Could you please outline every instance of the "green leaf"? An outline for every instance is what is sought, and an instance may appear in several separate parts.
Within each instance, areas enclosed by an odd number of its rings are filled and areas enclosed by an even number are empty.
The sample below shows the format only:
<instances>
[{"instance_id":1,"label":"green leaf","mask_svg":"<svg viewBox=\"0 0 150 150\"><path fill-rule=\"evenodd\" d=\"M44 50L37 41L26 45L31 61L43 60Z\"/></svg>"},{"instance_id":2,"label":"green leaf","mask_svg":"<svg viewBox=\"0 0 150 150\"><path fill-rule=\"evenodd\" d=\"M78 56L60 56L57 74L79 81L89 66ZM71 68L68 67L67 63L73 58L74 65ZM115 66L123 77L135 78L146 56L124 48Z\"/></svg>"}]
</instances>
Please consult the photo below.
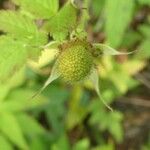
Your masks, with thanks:
<instances>
[{"instance_id":1,"label":"green leaf","mask_svg":"<svg viewBox=\"0 0 150 150\"><path fill-rule=\"evenodd\" d=\"M30 142L30 150L47 150L49 146L48 145L50 144L46 144L49 142L46 143L44 138L43 137L35 136Z\"/></svg>"},{"instance_id":2,"label":"green leaf","mask_svg":"<svg viewBox=\"0 0 150 150\"><path fill-rule=\"evenodd\" d=\"M23 133L32 139L36 136L41 135L47 132L45 130L37 121L38 120L36 120L32 117L24 113L22 113L17 115L16 115L18 122L19 123ZM25 124L28 123L28 125Z\"/></svg>"},{"instance_id":3,"label":"green leaf","mask_svg":"<svg viewBox=\"0 0 150 150\"><path fill-rule=\"evenodd\" d=\"M142 42L139 46L138 49L139 51L136 55L137 58L140 59L148 59L150 56L150 50L149 52L150 47L149 42L150 44L149 40L150 42L150 30L149 25L145 24L147 25L141 25L139 28L139 30L145 38L144 38Z\"/></svg>"},{"instance_id":4,"label":"green leaf","mask_svg":"<svg viewBox=\"0 0 150 150\"><path fill-rule=\"evenodd\" d=\"M116 140L117 142L121 142L123 138L123 130L121 122L122 122L123 118L123 117L122 113L121 113L117 111L110 112L109 110L109 112L105 110L103 106L98 102L100 101L93 101L90 106L91 116L89 122L92 126L93 125L97 124L99 128L99 130L103 131L108 130Z\"/></svg>"},{"instance_id":5,"label":"green leaf","mask_svg":"<svg viewBox=\"0 0 150 150\"><path fill-rule=\"evenodd\" d=\"M107 39L107 43L112 46L114 47L118 47L121 44L124 33L128 26L131 21L133 12L134 4L135 3L134 0L107 0L106 3L105 12L106 10L106 22L105 27Z\"/></svg>"},{"instance_id":6,"label":"green leaf","mask_svg":"<svg viewBox=\"0 0 150 150\"><path fill-rule=\"evenodd\" d=\"M73 150L88 150L89 148L89 146L90 144L88 139L82 139L76 143L73 148Z\"/></svg>"},{"instance_id":7,"label":"green leaf","mask_svg":"<svg viewBox=\"0 0 150 150\"><path fill-rule=\"evenodd\" d=\"M69 32L72 31L76 24L77 14L77 9L73 7L70 3L67 3L60 11L45 24L45 28L48 30L55 40L57 40L61 41L65 39L68 35Z\"/></svg>"},{"instance_id":8,"label":"green leaf","mask_svg":"<svg viewBox=\"0 0 150 150\"><path fill-rule=\"evenodd\" d=\"M27 51L23 44L21 42L12 40L11 38L4 36L0 36L0 73L0 80L4 82L7 78L8 77L12 76L15 72L19 70L25 63L27 59Z\"/></svg>"},{"instance_id":9,"label":"green leaf","mask_svg":"<svg viewBox=\"0 0 150 150\"><path fill-rule=\"evenodd\" d=\"M34 93L34 91L27 89L17 89L13 91L12 91L4 102L1 104L0 109L0 110L7 111L11 111L9 112L14 111L14 112L18 111L21 111L35 108L43 105L47 102L45 98L41 96L35 98L37 99L30 101L29 99Z\"/></svg>"},{"instance_id":10,"label":"green leaf","mask_svg":"<svg viewBox=\"0 0 150 150\"><path fill-rule=\"evenodd\" d=\"M28 50L29 57L30 56L31 56L35 58L35 56L38 56L40 52L41 51L40 46L42 46L47 43L47 37L46 33L42 32L39 31L36 25L33 20L32 20L28 17L24 16L18 12L12 11L0 11L0 30L1 30L11 35L11 37L15 39L15 41L19 40L20 44L22 41L22 45L25 49L25 46Z\"/></svg>"},{"instance_id":11,"label":"green leaf","mask_svg":"<svg viewBox=\"0 0 150 150\"><path fill-rule=\"evenodd\" d=\"M101 95L101 93L99 87L99 77L98 73L96 69L93 69L91 76L90 74L90 79L93 84L94 87L96 92L99 97L99 98L103 103L109 110L113 111L113 110L105 101Z\"/></svg>"},{"instance_id":12,"label":"green leaf","mask_svg":"<svg viewBox=\"0 0 150 150\"><path fill-rule=\"evenodd\" d=\"M25 64L28 57L37 57L39 54L41 50L40 46L44 45L47 41L47 37L45 33L41 32L39 32L37 27L33 21L29 18L18 13L19 12L7 11L0 11L0 29L10 35L8 36L1 36L0 39L0 71L1 73L0 78L1 80L5 80L9 75L15 73L15 71L19 70L20 67Z\"/></svg>"},{"instance_id":13,"label":"green leaf","mask_svg":"<svg viewBox=\"0 0 150 150\"><path fill-rule=\"evenodd\" d=\"M103 9L105 2L105 0L100 0L102 1L97 0L93 0L91 3L91 7L93 14L95 17L99 17L101 12Z\"/></svg>"},{"instance_id":14,"label":"green leaf","mask_svg":"<svg viewBox=\"0 0 150 150\"><path fill-rule=\"evenodd\" d=\"M58 51L58 48L61 43L62 42L55 41L51 41L46 45L43 47L46 49L57 49Z\"/></svg>"},{"instance_id":15,"label":"green leaf","mask_svg":"<svg viewBox=\"0 0 150 150\"><path fill-rule=\"evenodd\" d=\"M4 112L6 113L1 113L0 116L1 119L0 124L0 131L6 136L7 136L8 139L18 147L21 149L26 149L24 150L28 149L27 145L22 132L18 123L15 117L15 116L10 113L8 113Z\"/></svg>"},{"instance_id":16,"label":"green leaf","mask_svg":"<svg viewBox=\"0 0 150 150\"><path fill-rule=\"evenodd\" d=\"M60 135L64 130L64 124L63 119L66 114L66 109L65 105L67 101L69 98L69 94L68 90L56 85L52 84L52 85L46 88L48 89L43 92L46 96L50 98L50 100L49 104L45 110L46 115L48 123L52 130L54 135L54 137L59 137Z\"/></svg>"},{"instance_id":17,"label":"green leaf","mask_svg":"<svg viewBox=\"0 0 150 150\"><path fill-rule=\"evenodd\" d=\"M148 38L142 42L138 49L139 49L139 51L135 56L136 58L141 59L149 59L150 57L150 37L148 40Z\"/></svg>"},{"instance_id":18,"label":"green leaf","mask_svg":"<svg viewBox=\"0 0 150 150\"><path fill-rule=\"evenodd\" d=\"M39 30L33 20L32 20L28 17L23 15L20 13L16 11L0 11L0 31L1 29L4 33L5 32L11 36L11 38L15 39L16 43L17 41L17 40L21 43L22 41L22 46L27 48L29 56L33 57L34 55L34 58L38 56L41 50L41 48L40 47L47 43L47 35L45 32L39 31Z\"/></svg>"},{"instance_id":19,"label":"green leaf","mask_svg":"<svg viewBox=\"0 0 150 150\"><path fill-rule=\"evenodd\" d=\"M116 141L120 143L123 139L123 129L121 123L121 122L123 118L122 114L121 113L116 111L116 112L111 113L109 117L109 120L112 120L110 121L114 123L110 124L109 125L109 129L108 129L112 135L113 135L116 140Z\"/></svg>"},{"instance_id":20,"label":"green leaf","mask_svg":"<svg viewBox=\"0 0 150 150\"><path fill-rule=\"evenodd\" d=\"M150 29L148 24L143 24L145 25L141 25L139 28L139 31L142 32L142 33L145 37L150 38Z\"/></svg>"},{"instance_id":21,"label":"green leaf","mask_svg":"<svg viewBox=\"0 0 150 150\"><path fill-rule=\"evenodd\" d=\"M52 150L61 150L59 149L66 150L70 150L69 140L66 135L62 135L50 148Z\"/></svg>"},{"instance_id":22,"label":"green leaf","mask_svg":"<svg viewBox=\"0 0 150 150\"><path fill-rule=\"evenodd\" d=\"M15 34L17 38L17 36L23 36L30 37L33 32L37 32L37 29L35 25L30 18L29 18L25 16L24 16L18 12L16 11L9 11L11 10L5 11L1 10L0 13L0 30L13 34Z\"/></svg>"},{"instance_id":23,"label":"green leaf","mask_svg":"<svg viewBox=\"0 0 150 150\"><path fill-rule=\"evenodd\" d=\"M12 146L6 138L0 134L0 149L3 150L13 150Z\"/></svg>"},{"instance_id":24,"label":"green leaf","mask_svg":"<svg viewBox=\"0 0 150 150\"><path fill-rule=\"evenodd\" d=\"M37 27L35 23L30 18L23 15L16 11L0 11L0 30L1 30L10 34L14 36L16 38L14 39L19 39L19 40L23 39L31 44L35 46L37 46L46 42L46 37L45 33L41 32L39 32Z\"/></svg>"},{"instance_id":25,"label":"green leaf","mask_svg":"<svg viewBox=\"0 0 150 150\"><path fill-rule=\"evenodd\" d=\"M3 83L0 83L0 103L2 100L3 102L5 98L8 94L11 89L16 87L22 84L25 79L25 74L24 76L25 68L24 67L17 72L11 77L6 81L4 82L6 83L1 82Z\"/></svg>"},{"instance_id":26,"label":"green leaf","mask_svg":"<svg viewBox=\"0 0 150 150\"><path fill-rule=\"evenodd\" d=\"M129 29L125 34L122 42L121 45L122 48L132 48L134 44L135 46L136 44L137 43L142 40L143 37L142 36L138 31L134 31L133 29Z\"/></svg>"},{"instance_id":27,"label":"green leaf","mask_svg":"<svg viewBox=\"0 0 150 150\"><path fill-rule=\"evenodd\" d=\"M27 0L13 0L14 3L21 6L21 8L28 12L32 13L35 17L45 19L49 18L56 14L56 13L58 10L59 5L59 1L57 0L33 0L35 1Z\"/></svg>"},{"instance_id":28,"label":"green leaf","mask_svg":"<svg viewBox=\"0 0 150 150\"><path fill-rule=\"evenodd\" d=\"M115 147L113 143L112 142L111 140L110 142L103 145L102 143L101 145L96 147L93 149L91 150L115 150Z\"/></svg>"},{"instance_id":29,"label":"green leaf","mask_svg":"<svg viewBox=\"0 0 150 150\"><path fill-rule=\"evenodd\" d=\"M146 5L150 5L150 0L138 0L140 4Z\"/></svg>"},{"instance_id":30,"label":"green leaf","mask_svg":"<svg viewBox=\"0 0 150 150\"><path fill-rule=\"evenodd\" d=\"M85 118L88 112L88 95L84 94L82 87L79 85L75 85L72 91L72 93L70 99L68 103L68 110L66 118L66 121L67 125L66 126L68 130L72 129L78 125L80 125Z\"/></svg>"},{"instance_id":31,"label":"green leaf","mask_svg":"<svg viewBox=\"0 0 150 150\"><path fill-rule=\"evenodd\" d=\"M95 43L97 44L93 44L95 52L95 53L97 56L104 55L126 55L134 53L136 51L128 52L120 52L109 46L105 44Z\"/></svg>"}]
</instances>

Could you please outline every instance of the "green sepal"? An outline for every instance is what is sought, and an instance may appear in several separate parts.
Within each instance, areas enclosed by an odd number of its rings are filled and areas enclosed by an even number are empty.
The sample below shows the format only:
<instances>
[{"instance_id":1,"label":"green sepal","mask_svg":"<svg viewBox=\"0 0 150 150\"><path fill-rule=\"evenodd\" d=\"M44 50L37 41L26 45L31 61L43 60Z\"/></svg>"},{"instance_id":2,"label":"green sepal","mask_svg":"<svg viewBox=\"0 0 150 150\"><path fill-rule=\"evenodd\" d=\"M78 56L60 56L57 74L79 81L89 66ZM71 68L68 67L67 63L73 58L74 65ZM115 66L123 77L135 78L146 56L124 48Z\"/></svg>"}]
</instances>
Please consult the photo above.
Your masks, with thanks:
<instances>
[{"instance_id":1,"label":"green sepal","mask_svg":"<svg viewBox=\"0 0 150 150\"><path fill-rule=\"evenodd\" d=\"M99 84L99 78L98 73L96 69L93 69L92 74L91 72L90 78L91 82L92 82L96 92L99 98L102 102L109 110L113 111L113 109L106 103L101 94Z\"/></svg>"}]
</instances>

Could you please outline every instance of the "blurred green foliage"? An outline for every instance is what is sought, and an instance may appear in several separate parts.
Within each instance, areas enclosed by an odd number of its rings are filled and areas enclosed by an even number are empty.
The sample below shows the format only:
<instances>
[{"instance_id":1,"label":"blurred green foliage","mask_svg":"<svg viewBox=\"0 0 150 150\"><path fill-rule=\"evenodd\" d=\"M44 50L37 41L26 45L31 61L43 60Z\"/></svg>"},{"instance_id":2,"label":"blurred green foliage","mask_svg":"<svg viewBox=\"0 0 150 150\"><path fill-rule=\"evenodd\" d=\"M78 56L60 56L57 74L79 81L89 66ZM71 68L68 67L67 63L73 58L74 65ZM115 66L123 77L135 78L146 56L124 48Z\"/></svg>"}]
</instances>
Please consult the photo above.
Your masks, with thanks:
<instances>
[{"instance_id":1,"label":"blurred green foliage","mask_svg":"<svg viewBox=\"0 0 150 150\"><path fill-rule=\"evenodd\" d=\"M40 55L41 48L37 47L46 44L47 40L47 30L52 35L55 40L63 40L68 37L70 30L76 26L76 15L75 8L67 3L65 6L59 6L59 0L37 0L33 1L25 0L11 0L17 5L21 6L19 10L12 14L11 11L0 11L0 30L8 34L0 36L0 127L0 150L12 150L16 148L26 150L104 150L115 150L115 143L121 143L124 138L124 132L123 125L124 115L118 109L110 113L97 97L90 82L86 81L81 85L69 85L59 80L50 85L43 93L34 99L29 99L43 84L49 73L53 62L51 58L53 54L53 49L50 49L51 53L46 50ZM148 66L148 60L150 57L150 16L146 17L142 23L137 25L136 30L132 25L137 15L144 6L150 6L150 0L84 0L83 3L88 9L88 18L87 13L80 15L85 24L85 28L92 27L92 33L97 34L101 33L105 34L105 42L109 45L118 49L128 51L137 49L138 51L131 56L120 57L123 61L119 61L114 57L103 57L99 60L97 60L101 91L103 97L110 105L114 102L116 98L123 96L130 90L141 84L133 77L146 66ZM33 21L35 19L47 19L48 21L40 30ZM150 149L149 141L148 144L143 144L142 149L146 150ZM39 64L31 59L36 56L40 56ZM107 138L103 135L107 132ZM23 47L27 44L27 48Z\"/></svg>"}]
</instances>

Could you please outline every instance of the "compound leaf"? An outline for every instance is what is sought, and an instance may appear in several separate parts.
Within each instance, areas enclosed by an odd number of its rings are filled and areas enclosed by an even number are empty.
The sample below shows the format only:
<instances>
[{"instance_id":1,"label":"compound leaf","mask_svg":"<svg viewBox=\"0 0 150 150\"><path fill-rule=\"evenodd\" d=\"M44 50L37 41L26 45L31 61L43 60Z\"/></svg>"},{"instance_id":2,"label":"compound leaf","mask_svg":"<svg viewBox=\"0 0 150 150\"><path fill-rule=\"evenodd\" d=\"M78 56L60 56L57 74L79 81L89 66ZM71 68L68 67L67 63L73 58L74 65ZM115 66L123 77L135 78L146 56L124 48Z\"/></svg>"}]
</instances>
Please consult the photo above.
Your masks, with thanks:
<instances>
[{"instance_id":1,"label":"compound leaf","mask_svg":"<svg viewBox=\"0 0 150 150\"><path fill-rule=\"evenodd\" d=\"M1 36L0 39L0 70L1 74L0 75L0 79L3 80L7 78L10 74L13 75L21 66L25 64L28 57L35 58L39 55L43 45L47 43L47 36L44 32L40 32L37 27L35 23L29 18L18 13L19 12L9 11L0 11L0 28L3 32L7 33L8 36Z\"/></svg>"},{"instance_id":2,"label":"compound leaf","mask_svg":"<svg viewBox=\"0 0 150 150\"><path fill-rule=\"evenodd\" d=\"M18 12L12 11L0 11L0 30L9 34L15 38L16 39L23 40L26 45L31 45L35 47L41 46L47 42L47 37L46 33L42 32L39 32L39 31L35 23L30 18L23 15Z\"/></svg>"}]
</instances>

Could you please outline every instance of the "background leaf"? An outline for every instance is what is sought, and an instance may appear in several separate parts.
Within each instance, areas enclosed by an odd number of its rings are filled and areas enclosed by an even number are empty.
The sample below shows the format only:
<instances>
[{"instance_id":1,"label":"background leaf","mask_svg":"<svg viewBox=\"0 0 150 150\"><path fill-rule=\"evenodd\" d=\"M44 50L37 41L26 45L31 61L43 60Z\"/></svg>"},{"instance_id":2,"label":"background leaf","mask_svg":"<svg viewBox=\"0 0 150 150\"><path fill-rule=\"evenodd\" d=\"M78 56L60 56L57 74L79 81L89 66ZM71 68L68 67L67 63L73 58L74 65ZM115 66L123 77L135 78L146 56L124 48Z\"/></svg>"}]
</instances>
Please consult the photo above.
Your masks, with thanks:
<instances>
[{"instance_id":1,"label":"background leaf","mask_svg":"<svg viewBox=\"0 0 150 150\"><path fill-rule=\"evenodd\" d=\"M5 97L7 96L11 89L12 89L20 85L24 82L25 78L25 73L24 75L25 70L24 66L21 70L20 68L20 71L16 72L13 76L8 79L6 82L6 79L4 83L2 80L2 84L0 81L0 92L1 90L0 95L0 102L4 101Z\"/></svg>"},{"instance_id":2,"label":"background leaf","mask_svg":"<svg viewBox=\"0 0 150 150\"><path fill-rule=\"evenodd\" d=\"M9 11L0 11L0 30L7 33L10 36L1 36L0 39L0 70L1 74L0 76L0 80L3 80L7 78L10 74L12 75L17 71L21 68L20 67L26 64L27 58L31 57L34 58L38 56L41 50L40 46L44 45L47 41L47 37L45 33L44 32L40 32L35 24L31 19L24 16L17 12Z\"/></svg>"},{"instance_id":3,"label":"background leaf","mask_svg":"<svg viewBox=\"0 0 150 150\"><path fill-rule=\"evenodd\" d=\"M6 32L14 36L16 38L14 39L19 39L19 41L22 37L24 41L26 41L31 42L29 43L35 46L38 46L40 44L45 43L46 39L46 35L43 33L38 31L38 29L35 23L28 17L23 15L16 11L0 11L0 30L3 30L1 31Z\"/></svg>"},{"instance_id":4,"label":"background leaf","mask_svg":"<svg viewBox=\"0 0 150 150\"><path fill-rule=\"evenodd\" d=\"M34 95L35 91L23 88L22 90L21 88L16 90L15 90L10 93L9 95L1 105L0 110L14 112L18 111L22 111L35 108L42 105L45 105L47 101L46 100L43 96L39 96L35 98L37 99L31 100L30 98Z\"/></svg>"},{"instance_id":5,"label":"background leaf","mask_svg":"<svg viewBox=\"0 0 150 150\"><path fill-rule=\"evenodd\" d=\"M27 0L14 0L12 1L16 3L14 4L20 5L22 9L23 9L28 12L31 12L35 17L40 18L46 19L51 17L56 14L57 11L59 6L59 1L57 0L33 0L35 1Z\"/></svg>"},{"instance_id":6,"label":"background leaf","mask_svg":"<svg viewBox=\"0 0 150 150\"><path fill-rule=\"evenodd\" d=\"M11 145L8 141L4 136L0 135L0 149L5 150L13 150L12 146Z\"/></svg>"},{"instance_id":7,"label":"background leaf","mask_svg":"<svg viewBox=\"0 0 150 150\"><path fill-rule=\"evenodd\" d=\"M0 76L0 80L4 82L7 78L11 76L22 67L25 63L27 59L27 51L22 42L18 41L17 42L13 40L10 37L2 36L0 38L0 72L1 72Z\"/></svg>"},{"instance_id":8,"label":"background leaf","mask_svg":"<svg viewBox=\"0 0 150 150\"><path fill-rule=\"evenodd\" d=\"M8 137L8 139L21 149L26 149L24 150L28 149L28 147L22 132L18 123L15 117L10 113L1 113L0 116L1 119L0 124L0 130L4 135Z\"/></svg>"},{"instance_id":9,"label":"background leaf","mask_svg":"<svg viewBox=\"0 0 150 150\"><path fill-rule=\"evenodd\" d=\"M72 6L72 4L68 3L55 15L55 16L51 18L45 26L47 30L48 30L55 40L59 40L61 41L65 39L68 35L69 31L73 30L73 29L76 25L77 13L77 9ZM68 18L69 15L69 20Z\"/></svg>"},{"instance_id":10,"label":"background leaf","mask_svg":"<svg viewBox=\"0 0 150 150\"><path fill-rule=\"evenodd\" d=\"M118 47L122 41L123 35L124 37L124 32L126 31L128 26L131 21L133 13L134 3L135 3L134 0L107 0L105 4L106 20L105 28L107 39L107 43L113 47Z\"/></svg>"}]
</instances>

